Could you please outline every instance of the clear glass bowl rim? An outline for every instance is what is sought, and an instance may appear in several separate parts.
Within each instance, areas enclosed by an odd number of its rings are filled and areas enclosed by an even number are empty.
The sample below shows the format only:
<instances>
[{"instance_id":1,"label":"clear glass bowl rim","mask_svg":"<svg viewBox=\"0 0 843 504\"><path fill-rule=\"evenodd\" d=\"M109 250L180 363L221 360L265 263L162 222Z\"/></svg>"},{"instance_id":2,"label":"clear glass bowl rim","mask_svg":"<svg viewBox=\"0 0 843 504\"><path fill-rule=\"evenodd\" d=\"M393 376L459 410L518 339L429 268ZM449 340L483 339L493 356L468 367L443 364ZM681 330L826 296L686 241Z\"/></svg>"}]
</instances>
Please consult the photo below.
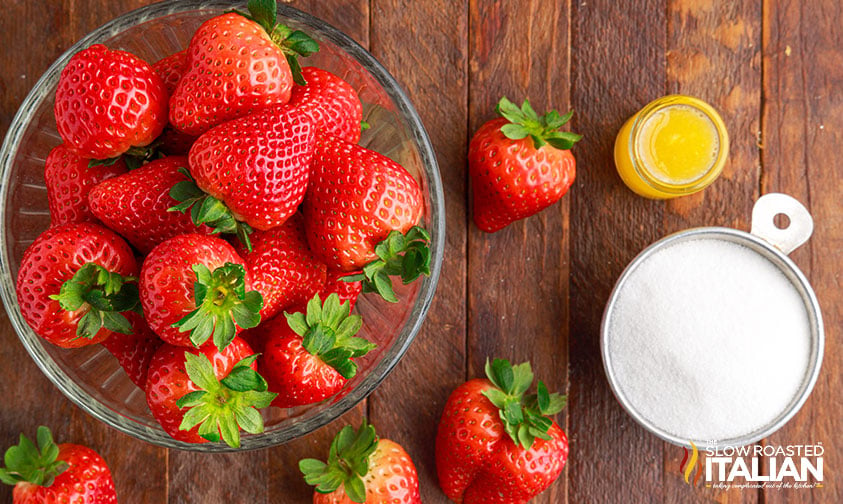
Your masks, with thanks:
<instances>
[{"instance_id":1,"label":"clear glass bowl rim","mask_svg":"<svg viewBox=\"0 0 843 504\"><path fill-rule=\"evenodd\" d=\"M90 415L120 431L153 444L169 448L207 452L223 452L259 449L281 444L307 434L331 422L352 408L374 391L400 360L420 330L432 300L440 274L444 252L445 225L444 194L436 158L428 136L419 116L409 99L394 78L373 56L350 37L322 20L284 4L278 4L278 16L303 24L344 51L362 65L383 88L408 126L420 157L428 188L432 261L430 277L422 277L418 295L408 321L390 348L385 351L380 361L353 390L312 417L260 435L243 437L242 448L237 450L220 443L192 444L173 440L161 428L154 429L128 419L96 400L68 377L46 352L42 339L35 334L22 317L17 300L6 244L5 214L0 228L0 266L0 292L11 322L22 343L42 372L72 401ZM5 212L12 164L28 125L50 89L57 83L61 70L73 54L128 28L154 18L189 11L207 9L230 9L240 4L221 0L169 0L137 9L116 18L88 34L63 53L40 78L22 103L11 124L0 151L0 196L3 206L0 212Z\"/></svg>"}]
</instances>

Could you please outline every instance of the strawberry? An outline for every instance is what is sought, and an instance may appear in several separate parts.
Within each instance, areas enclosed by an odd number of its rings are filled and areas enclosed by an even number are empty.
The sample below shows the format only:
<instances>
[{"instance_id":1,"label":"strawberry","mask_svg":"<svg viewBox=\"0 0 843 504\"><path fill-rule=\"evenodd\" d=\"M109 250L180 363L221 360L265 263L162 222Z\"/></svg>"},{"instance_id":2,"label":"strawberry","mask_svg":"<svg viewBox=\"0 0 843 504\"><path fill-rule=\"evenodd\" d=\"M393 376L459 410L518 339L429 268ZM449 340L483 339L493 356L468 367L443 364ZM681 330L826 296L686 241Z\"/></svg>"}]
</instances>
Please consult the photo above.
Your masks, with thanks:
<instances>
[{"instance_id":1,"label":"strawberry","mask_svg":"<svg viewBox=\"0 0 843 504\"><path fill-rule=\"evenodd\" d=\"M455 502L467 504L484 503L525 503L548 487L560 475L568 456L568 442L564 433L549 416L555 414L564 407L566 397L548 393L544 383L539 380L536 394L524 395L534 379L529 363L512 366L507 360L496 359L490 364L487 360L486 371L488 379L473 379L458 387L448 399L438 428L435 453L440 486L448 498Z\"/></svg>"},{"instance_id":2,"label":"strawberry","mask_svg":"<svg viewBox=\"0 0 843 504\"><path fill-rule=\"evenodd\" d=\"M311 170L311 175L303 207L308 241L315 256L327 264L329 268L348 272L362 269L364 273L352 279L363 280L364 292L376 291L389 301L396 302L389 275L401 274L404 283L409 283L422 274L429 274L430 251L427 245L429 237L426 231L416 225L422 214L422 195L418 184L403 167L381 154L336 138L319 136Z\"/></svg>"},{"instance_id":3,"label":"strawberry","mask_svg":"<svg viewBox=\"0 0 843 504\"><path fill-rule=\"evenodd\" d=\"M341 303L348 301L350 304L350 310L353 310L358 297L362 291L363 287L361 281L347 281L348 274L344 272L333 270L328 270L327 272L325 285L319 294L322 299L326 298L331 294L337 294Z\"/></svg>"},{"instance_id":4,"label":"strawberry","mask_svg":"<svg viewBox=\"0 0 843 504\"><path fill-rule=\"evenodd\" d=\"M334 294L328 297L323 304L318 295L308 302L306 312L286 313L269 321L261 327L264 337L264 351L260 363L260 371L269 384L269 390L278 394L272 405L285 408L319 402L337 393L347 381L356 375L357 365L352 359L364 355L376 347L373 343L355 336L363 324L359 315L351 315L349 302L340 304L338 296Z\"/></svg>"},{"instance_id":5,"label":"strawberry","mask_svg":"<svg viewBox=\"0 0 843 504\"><path fill-rule=\"evenodd\" d=\"M150 364L146 386L147 402L153 415L168 434L176 440L192 443L217 442L221 439L229 445L236 448L240 446L240 429L255 434L263 432L263 421L257 409L267 407L275 395L266 391L266 382L255 370L255 355L246 343L236 336L224 350L218 350L214 345L205 345L200 348L186 348L165 344L158 349Z\"/></svg>"},{"instance_id":6,"label":"strawberry","mask_svg":"<svg viewBox=\"0 0 843 504\"><path fill-rule=\"evenodd\" d=\"M141 270L139 283L141 304L149 326L166 342L176 346L199 347L211 338L218 349L223 350L240 330L257 326L260 321L261 295L256 291L250 290L250 279L242 260L231 245L222 239L198 234L183 234L160 243L145 257Z\"/></svg>"},{"instance_id":7,"label":"strawberry","mask_svg":"<svg viewBox=\"0 0 843 504\"><path fill-rule=\"evenodd\" d=\"M107 226L119 233L143 253L147 253L158 244L177 235L188 233L210 234L214 230L207 226L195 226L189 216L167 210L178 203L169 194L173 186L190 178L178 169L187 167L187 157L173 156L153 161L139 168L97 184L89 193L88 199L92 213Z\"/></svg>"},{"instance_id":8,"label":"strawberry","mask_svg":"<svg viewBox=\"0 0 843 504\"><path fill-rule=\"evenodd\" d=\"M572 111L562 117L554 110L539 118L526 99L520 108L503 96L497 107L497 112L504 117L488 121L475 133L470 142L468 154L469 172L473 195L473 217L478 228L489 233L495 232L515 221L528 217L557 202L568 190L575 178L575 160L569 149L582 135L558 130L572 117Z\"/></svg>"},{"instance_id":9,"label":"strawberry","mask_svg":"<svg viewBox=\"0 0 843 504\"><path fill-rule=\"evenodd\" d=\"M168 93L168 95L172 95L182 77L186 71L189 63L187 49L172 54L158 61L152 65L153 70L157 73L164 83Z\"/></svg>"},{"instance_id":10,"label":"strawberry","mask_svg":"<svg viewBox=\"0 0 843 504\"><path fill-rule=\"evenodd\" d=\"M148 368L153 355L163 343L148 326L142 316L133 312L127 312L126 316L132 327L132 334L115 333L102 342L103 346L115 357L133 383L142 389L145 389Z\"/></svg>"},{"instance_id":11,"label":"strawberry","mask_svg":"<svg viewBox=\"0 0 843 504\"><path fill-rule=\"evenodd\" d=\"M59 133L64 141L82 157L101 160L118 157L134 148L146 147L159 136L167 122L168 106L168 95L165 84L148 63L125 51L110 50L103 45L96 44L75 54L62 71L57 87L54 111Z\"/></svg>"},{"instance_id":12,"label":"strawberry","mask_svg":"<svg viewBox=\"0 0 843 504\"><path fill-rule=\"evenodd\" d=\"M37 430L37 445L21 433L19 445L10 447L6 452L4 457L6 468L0 468L0 481L14 486L12 497L14 504L59 503L82 503L117 504L117 498L110 470L102 457L89 447L69 443L55 444L50 430L44 426L39 426Z\"/></svg>"},{"instance_id":13,"label":"strawberry","mask_svg":"<svg viewBox=\"0 0 843 504\"><path fill-rule=\"evenodd\" d=\"M303 84L296 55L306 56L318 50L318 44L305 34L276 23L276 1L251 0L248 5L250 14L231 12L212 18L201 25L193 36L187 49L186 69L170 99L170 123L179 131L196 136L225 121L251 114L274 105L284 104L289 101L294 78Z\"/></svg>"},{"instance_id":14,"label":"strawberry","mask_svg":"<svg viewBox=\"0 0 843 504\"><path fill-rule=\"evenodd\" d=\"M356 91L352 86L337 76L327 71L314 67L303 67L302 76L308 82L303 86L297 85L293 87L289 105L295 107L309 118L317 130L355 144L359 141L361 133L362 111L362 105Z\"/></svg>"},{"instance_id":15,"label":"strawberry","mask_svg":"<svg viewBox=\"0 0 843 504\"><path fill-rule=\"evenodd\" d=\"M224 123L203 134L192 146L189 157L190 171L199 189L225 204L235 218L256 229L267 230L282 224L295 213L304 196L308 181L314 144L313 130L309 121L296 111L284 106ZM195 222L206 222L209 217L205 207L212 208L209 204L197 202L203 208Z\"/></svg>"},{"instance_id":16,"label":"strawberry","mask_svg":"<svg viewBox=\"0 0 843 504\"><path fill-rule=\"evenodd\" d=\"M52 226L82 222L96 222L96 218L90 210L88 203L88 193L92 187L102 181L116 176L126 172L126 165L120 160L108 166L89 166L90 159L82 158L64 143L51 150L47 157L45 165L45 179Z\"/></svg>"},{"instance_id":17,"label":"strawberry","mask_svg":"<svg viewBox=\"0 0 843 504\"><path fill-rule=\"evenodd\" d=\"M262 319L268 320L290 306L306 303L325 286L327 267L313 257L307 244L302 216L295 214L281 226L265 231L256 231L250 237L253 249L250 253L242 244L237 249L243 258L252 280L252 287L263 295L264 304L261 313Z\"/></svg>"},{"instance_id":18,"label":"strawberry","mask_svg":"<svg viewBox=\"0 0 843 504\"><path fill-rule=\"evenodd\" d=\"M22 315L36 333L53 344L66 348L80 347L101 342L114 332L131 333L131 326L122 312L138 309L136 277L137 267L131 248L115 233L101 226L90 223L77 223L50 228L39 236L25 251L17 277L16 292Z\"/></svg>"},{"instance_id":19,"label":"strawberry","mask_svg":"<svg viewBox=\"0 0 843 504\"><path fill-rule=\"evenodd\" d=\"M364 420L357 432L350 426L345 426L333 440L327 463L314 459L303 459L298 463L307 483L316 487L313 498L314 504L347 504L356 503L379 504L421 504L417 472L411 458L399 444L387 439L379 439L374 428Z\"/></svg>"}]
</instances>

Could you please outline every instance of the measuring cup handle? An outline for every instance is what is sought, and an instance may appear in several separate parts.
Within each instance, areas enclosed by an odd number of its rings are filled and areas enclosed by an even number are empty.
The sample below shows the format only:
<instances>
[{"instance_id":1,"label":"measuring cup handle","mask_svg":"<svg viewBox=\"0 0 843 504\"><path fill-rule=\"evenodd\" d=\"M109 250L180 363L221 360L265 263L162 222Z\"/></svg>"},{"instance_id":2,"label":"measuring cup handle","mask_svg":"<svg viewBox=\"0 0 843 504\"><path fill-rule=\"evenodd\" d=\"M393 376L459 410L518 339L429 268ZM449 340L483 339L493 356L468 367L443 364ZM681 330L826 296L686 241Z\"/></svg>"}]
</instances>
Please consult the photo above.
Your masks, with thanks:
<instances>
[{"instance_id":1,"label":"measuring cup handle","mask_svg":"<svg viewBox=\"0 0 843 504\"><path fill-rule=\"evenodd\" d=\"M807 209L797 200L789 195L778 193L769 193L759 198L753 207L752 216L751 233L760 237L779 249L785 254L788 254L807 241L813 232L813 220ZM784 229L778 228L774 222L774 217L779 214L784 214L789 218L790 224Z\"/></svg>"}]
</instances>

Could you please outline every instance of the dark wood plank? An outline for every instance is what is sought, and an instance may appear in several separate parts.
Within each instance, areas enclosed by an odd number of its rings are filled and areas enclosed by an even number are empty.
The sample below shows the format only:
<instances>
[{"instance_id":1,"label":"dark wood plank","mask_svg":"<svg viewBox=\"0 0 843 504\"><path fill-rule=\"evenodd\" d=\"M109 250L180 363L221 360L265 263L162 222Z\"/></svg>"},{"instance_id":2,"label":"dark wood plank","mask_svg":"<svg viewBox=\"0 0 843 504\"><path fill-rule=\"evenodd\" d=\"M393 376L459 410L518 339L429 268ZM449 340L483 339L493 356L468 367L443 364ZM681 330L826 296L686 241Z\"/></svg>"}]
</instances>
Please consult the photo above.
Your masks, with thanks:
<instances>
[{"instance_id":1,"label":"dark wood plank","mask_svg":"<svg viewBox=\"0 0 843 504\"><path fill-rule=\"evenodd\" d=\"M816 489L768 490L764 495L764 503L804 502L843 503L843 487L839 469L843 464L843 447L839 442L839 420L843 411L843 346L840 329L843 325L843 291L840 274L840 252L843 248L843 222L840 196L843 185L838 153L843 141L843 96L839 93L843 82L843 42L839 29L843 20L843 6L836 0L827 0L808 3L786 0L764 1L763 83L764 105L762 120L762 192L783 192L798 198L813 215L815 226L813 235L807 243L792 253L791 257L812 283L822 309L826 334L824 358L820 375L812 394L800 412L780 431L768 439L774 445L822 443L824 447L825 487Z\"/></svg>"},{"instance_id":2,"label":"dark wood plank","mask_svg":"<svg viewBox=\"0 0 843 504\"><path fill-rule=\"evenodd\" d=\"M0 413L0 444L4 448L16 442L20 431L32 437L37 425L43 424L52 427L57 440L89 445L103 456L111 468L118 496L128 502L161 503L167 500L166 451L116 432L85 413L70 402L43 376L23 348L4 313L0 321L0 358L4 363L16 363L0 368L0 391L6 399ZM0 65L7 70L0 78L0 134L5 134L18 107L39 77L55 59L78 39L105 22L129 10L152 2L148 0L133 0L120 3L90 0L81 0L74 2L53 2L47 7L29 2L16 2L6 5L6 13L0 20L0 43L5 49L0 54ZM11 501L11 487L1 485L0 500Z\"/></svg>"},{"instance_id":3,"label":"dark wood plank","mask_svg":"<svg viewBox=\"0 0 843 504\"><path fill-rule=\"evenodd\" d=\"M435 148L445 191L447 240L445 246L445 259L435 299L423 328L405 357L389 377L369 399L369 417L381 435L401 443L413 459L419 474L422 498L425 503L448 502L438 487L434 458L434 440L441 411L448 396L465 378L465 200L466 76L467 54L466 48L467 16L465 3L450 0L415 2L396 0L373 0L372 5L371 51L399 81L419 112Z\"/></svg>"},{"instance_id":4,"label":"dark wood plank","mask_svg":"<svg viewBox=\"0 0 843 504\"><path fill-rule=\"evenodd\" d=\"M731 143L730 155L720 179L700 193L667 201L664 212L664 234L693 227L713 225L749 230L752 205L758 195L760 170L759 149L757 144L760 116L760 90L761 6L753 2L712 2L700 0L670 0L668 14L667 92L698 97L712 104L721 114L729 132ZM732 503L757 501L757 493L736 488L728 491L707 489L692 489L685 483L679 469L684 452L681 448L664 443L664 488L665 502L674 503L724 501Z\"/></svg>"},{"instance_id":5,"label":"dark wood plank","mask_svg":"<svg viewBox=\"0 0 843 504\"><path fill-rule=\"evenodd\" d=\"M545 382L550 389L564 392L567 388L569 221L570 194L538 215L515 223L494 234L483 233L473 223L469 223L468 275L468 345L470 377L484 376L483 368L487 358L506 358L515 363L529 360L537 377ZM494 108L503 94L519 105L526 97L539 113L554 108L564 114L571 106L569 91L569 1L540 2L503 1L499 2L470 1L470 37L469 116L470 134L495 115ZM567 502L567 471L546 491L532 501L539 503ZM567 413L563 411L556 419L565 430Z\"/></svg>"},{"instance_id":6,"label":"dark wood plank","mask_svg":"<svg viewBox=\"0 0 843 504\"><path fill-rule=\"evenodd\" d=\"M662 235L664 203L643 199L628 190L615 171L612 153L615 137L623 122L645 104L665 93L666 5L660 1L618 2L611 0L573 1L572 83L572 104L576 112L574 128L585 137L578 147L578 176L571 195L571 268L570 281L571 317L569 342L570 362L569 412L572 456L568 466L570 502L615 502L622 493L624 502L660 502L664 500L662 442L639 427L619 406L610 391L603 370L599 345L599 328L604 307L614 283L627 263L645 246Z\"/></svg>"}]
</instances>

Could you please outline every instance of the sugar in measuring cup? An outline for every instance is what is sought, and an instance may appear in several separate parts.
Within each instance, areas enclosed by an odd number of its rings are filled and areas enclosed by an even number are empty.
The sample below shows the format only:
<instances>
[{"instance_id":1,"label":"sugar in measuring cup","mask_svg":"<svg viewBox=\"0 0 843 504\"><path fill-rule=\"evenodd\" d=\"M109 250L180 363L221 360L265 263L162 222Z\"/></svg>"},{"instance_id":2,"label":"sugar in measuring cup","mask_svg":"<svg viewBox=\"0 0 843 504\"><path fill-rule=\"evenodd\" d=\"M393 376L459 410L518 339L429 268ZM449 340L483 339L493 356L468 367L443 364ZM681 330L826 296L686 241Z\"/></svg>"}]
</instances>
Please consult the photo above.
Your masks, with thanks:
<instances>
[{"instance_id":1,"label":"sugar in measuring cup","mask_svg":"<svg viewBox=\"0 0 843 504\"><path fill-rule=\"evenodd\" d=\"M810 214L798 201L784 194L769 194L759 198L753 210L751 233L720 227L693 228L663 238L640 253L623 272L608 301L601 328L601 350L606 374L615 396L628 413L645 428L665 440L681 446L697 445L718 448L751 444L778 430L798 411L812 390L820 369L824 343L824 332L819 304L809 282L787 255L810 237L814 226ZM791 224L782 230L773 223L776 214L787 214Z\"/></svg>"}]
</instances>

